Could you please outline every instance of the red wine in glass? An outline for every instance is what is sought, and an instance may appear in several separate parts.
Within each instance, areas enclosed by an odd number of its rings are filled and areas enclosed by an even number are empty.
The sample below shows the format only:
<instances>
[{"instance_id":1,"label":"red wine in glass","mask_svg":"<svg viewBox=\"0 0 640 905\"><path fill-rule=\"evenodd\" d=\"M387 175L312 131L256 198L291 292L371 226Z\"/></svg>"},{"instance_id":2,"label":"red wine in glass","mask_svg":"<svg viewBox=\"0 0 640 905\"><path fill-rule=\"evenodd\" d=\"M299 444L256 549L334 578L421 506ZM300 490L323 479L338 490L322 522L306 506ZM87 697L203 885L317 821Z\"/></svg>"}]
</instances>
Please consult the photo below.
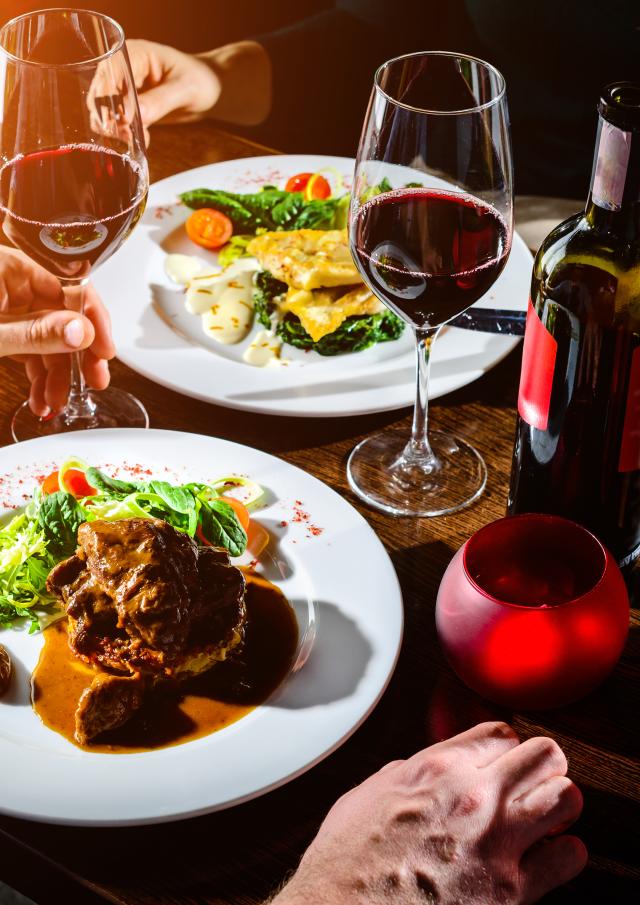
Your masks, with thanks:
<instances>
[{"instance_id":1,"label":"red wine in glass","mask_svg":"<svg viewBox=\"0 0 640 905\"><path fill-rule=\"evenodd\" d=\"M126 155L110 149L89 144L73 144L17 156L0 169L0 210L4 215L3 230L12 242L57 276L68 279L84 278L91 269L110 256L128 236L143 212L146 200L146 182L139 165Z\"/></svg>"},{"instance_id":2,"label":"red wine in glass","mask_svg":"<svg viewBox=\"0 0 640 905\"><path fill-rule=\"evenodd\" d=\"M417 327L436 326L444 323L476 302L493 284L506 263L509 250L509 232L501 215L490 205L468 195L422 188L405 188L374 197L357 211L352 226L352 249L365 279L397 314Z\"/></svg>"}]
</instances>

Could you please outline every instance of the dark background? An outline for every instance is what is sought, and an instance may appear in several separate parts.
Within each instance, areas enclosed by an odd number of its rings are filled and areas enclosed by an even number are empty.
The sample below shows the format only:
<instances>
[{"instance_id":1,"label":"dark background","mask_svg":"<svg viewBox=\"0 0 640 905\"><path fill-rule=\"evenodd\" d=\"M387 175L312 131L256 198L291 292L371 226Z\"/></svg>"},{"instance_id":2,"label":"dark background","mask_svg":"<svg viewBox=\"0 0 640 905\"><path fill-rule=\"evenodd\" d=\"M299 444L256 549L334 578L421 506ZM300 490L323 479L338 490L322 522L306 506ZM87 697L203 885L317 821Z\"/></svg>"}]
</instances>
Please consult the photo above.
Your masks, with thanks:
<instances>
[{"instance_id":1,"label":"dark background","mask_svg":"<svg viewBox=\"0 0 640 905\"><path fill-rule=\"evenodd\" d=\"M597 120L596 107L601 88L611 81L640 78L640 0L364 0L165 0L87 0L86 5L115 17L122 24L128 37L144 37L196 53L246 37L262 38L272 61L275 79L274 106L267 121L254 129L231 128L280 151L354 155L376 66L392 56L417 50L440 49L471 53L496 65L506 77L514 156L516 193L585 199L588 192ZM0 20L47 5L47 0L0 0Z\"/></svg>"},{"instance_id":2,"label":"dark background","mask_svg":"<svg viewBox=\"0 0 640 905\"><path fill-rule=\"evenodd\" d=\"M185 51L196 52L207 50L215 46L280 27L332 6L330 0L238 0L88 0L76 3L66 0L0 0L0 21L25 12L49 6L77 6L95 10L112 16L123 26L127 37L148 39L171 44Z\"/></svg>"}]
</instances>

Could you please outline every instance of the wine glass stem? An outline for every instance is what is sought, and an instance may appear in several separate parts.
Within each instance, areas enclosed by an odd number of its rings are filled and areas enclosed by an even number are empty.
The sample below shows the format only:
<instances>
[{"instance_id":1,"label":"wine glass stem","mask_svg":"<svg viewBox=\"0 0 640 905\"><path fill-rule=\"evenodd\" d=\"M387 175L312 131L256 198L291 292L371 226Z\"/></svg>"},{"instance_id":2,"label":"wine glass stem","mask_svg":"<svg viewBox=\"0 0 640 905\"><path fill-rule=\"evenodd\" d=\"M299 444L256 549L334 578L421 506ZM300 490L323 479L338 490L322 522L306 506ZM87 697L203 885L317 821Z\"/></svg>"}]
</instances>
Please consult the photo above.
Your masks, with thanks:
<instances>
[{"instance_id":1,"label":"wine glass stem","mask_svg":"<svg viewBox=\"0 0 640 905\"><path fill-rule=\"evenodd\" d=\"M428 436L429 377L432 346L440 329L439 325L433 328L415 328L415 333L417 356L417 374L416 397L411 437L404 451L404 457L426 469L437 467L439 463L430 446Z\"/></svg>"},{"instance_id":2,"label":"wine glass stem","mask_svg":"<svg viewBox=\"0 0 640 905\"><path fill-rule=\"evenodd\" d=\"M69 394L65 411L65 419L67 423L74 422L82 422L82 426L90 426L96 415L96 408L86 386L82 369L82 352L73 352L71 356L71 369ZM74 310L83 315L84 310L84 301L86 281L80 283L63 285L66 308Z\"/></svg>"}]
</instances>

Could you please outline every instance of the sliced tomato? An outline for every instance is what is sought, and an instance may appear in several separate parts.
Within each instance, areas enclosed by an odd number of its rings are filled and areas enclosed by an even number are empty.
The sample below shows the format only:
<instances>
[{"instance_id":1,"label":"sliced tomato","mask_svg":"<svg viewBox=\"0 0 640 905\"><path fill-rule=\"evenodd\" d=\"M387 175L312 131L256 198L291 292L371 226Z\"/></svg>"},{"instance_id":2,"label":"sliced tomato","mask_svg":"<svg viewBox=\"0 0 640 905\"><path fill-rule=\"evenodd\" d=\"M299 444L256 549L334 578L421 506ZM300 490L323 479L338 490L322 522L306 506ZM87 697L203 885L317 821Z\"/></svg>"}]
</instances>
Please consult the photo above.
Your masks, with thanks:
<instances>
[{"instance_id":1,"label":"sliced tomato","mask_svg":"<svg viewBox=\"0 0 640 905\"><path fill-rule=\"evenodd\" d=\"M79 498L96 495L98 491L87 482L84 472L78 469L68 469L63 476L64 482L66 486L75 497Z\"/></svg>"},{"instance_id":2,"label":"sliced tomato","mask_svg":"<svg viewBox=\"0 0 640 905\"><path fill-rule=\"evenodd\" d=\"M196 532L196 536L204 546L212 546L211 542L206 538L203 532L200 524L197 525Z\"/></svg>"},{"instance_id":3,"label":"sliced tomato","mask_svg":"<svg viewBox=\"0 0 640 905\"><path fill-rule=\"evenodd\" d=\"M228 496L221 497L224 502L231 506L244 530L247 531L250 523L250 513L243 503L236 499Z\"/></svg>"},{"instance_id":4,"label":"sliced tomato","mask_svg":"<svg viewBox=\"0 0 640 905\"><path fill-rule=\"evenodd\" d=\"M41 487L43 494L48 495L56 492L60 490L58 479L58 470L52 472L47 476L46 476L42 482Z\"/></svg>"},{"instance_id":5,"label":"sliced tomato","mask_svg":"<svg viewBox=\"0 0 640 905\"><path fill-rule=\"evenodd\" d=\"M304 190L304 199L308 201L313 200L323 200L331 197L331 187L328 181L320 174L316 173L311 176Z\"/></svg>"},{"instance_id":6,"label":"sliced tomato","mask_svg":"<svg viewBox=\"0 0 640 905\"><path fill-rule=\"evenodd\" d=\"M98 491L87 482L84 472L78 469L68 469L64 475L65 485L76 498L78 498L95 495ZM48 475L42 482L41 487L43 494L48 495L57 492L61 489L59 482L59 472L56 470Z\"/></svg>"},{"instance_id":7,"label":"sliced tomato","mask_svg":"<svg viewBox=\"0 0 640 905\"><path fill-rule=\"evenodd\" d=\"M314 174L310 172L303 172L289 178L285 186L285 191L290 192L303 192L312 176Z\"/></svg>"},{"instance_id":8,"label":"sliced tomato","mask_svg":"<svg viewBox=\"0 0 640 905\"><path fill-rule=\"evenodd\" d=\"M185 226L187 234L194 243L202 247L212 250L220 248L229 241L233 232L233 226L231 220L222 212L208 208L202 208L192 212L186 221Z\"/></svg>"}]
</instances>

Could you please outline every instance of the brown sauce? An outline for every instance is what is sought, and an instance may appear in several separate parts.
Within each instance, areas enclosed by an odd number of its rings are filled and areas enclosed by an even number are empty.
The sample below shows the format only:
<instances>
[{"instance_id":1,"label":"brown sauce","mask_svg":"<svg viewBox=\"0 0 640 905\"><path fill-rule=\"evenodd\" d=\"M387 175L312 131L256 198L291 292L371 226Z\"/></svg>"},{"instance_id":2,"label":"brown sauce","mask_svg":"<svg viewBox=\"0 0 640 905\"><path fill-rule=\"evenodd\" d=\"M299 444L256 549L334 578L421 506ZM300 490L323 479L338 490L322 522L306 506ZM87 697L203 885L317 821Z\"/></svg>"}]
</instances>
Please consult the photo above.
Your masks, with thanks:
<instances>
[{"instance_id":1,"label":"brown sauce","mask_svg":"<svg viewBox=\"0 0 640 905\"><path fill-rule=\"evenodd\" d=\"M133 753L181 744L210 734L242 718L267 699L289 673L298 640L298 629L295 615L287 600L277 587L254 573L245 572L247 583L247 620L244 646L239 653L200 676L183 683L176 689L158 689L148 695L144 705L124 726L104 733L90 744L80 747L74 737L76 706L81 695L97 672L83 663L71 651L67 642L66 620L60 620L45 631L43 648L32 678L33 707L44 724L84 750L105 753Z\"/></svg>"}]
</instances>

